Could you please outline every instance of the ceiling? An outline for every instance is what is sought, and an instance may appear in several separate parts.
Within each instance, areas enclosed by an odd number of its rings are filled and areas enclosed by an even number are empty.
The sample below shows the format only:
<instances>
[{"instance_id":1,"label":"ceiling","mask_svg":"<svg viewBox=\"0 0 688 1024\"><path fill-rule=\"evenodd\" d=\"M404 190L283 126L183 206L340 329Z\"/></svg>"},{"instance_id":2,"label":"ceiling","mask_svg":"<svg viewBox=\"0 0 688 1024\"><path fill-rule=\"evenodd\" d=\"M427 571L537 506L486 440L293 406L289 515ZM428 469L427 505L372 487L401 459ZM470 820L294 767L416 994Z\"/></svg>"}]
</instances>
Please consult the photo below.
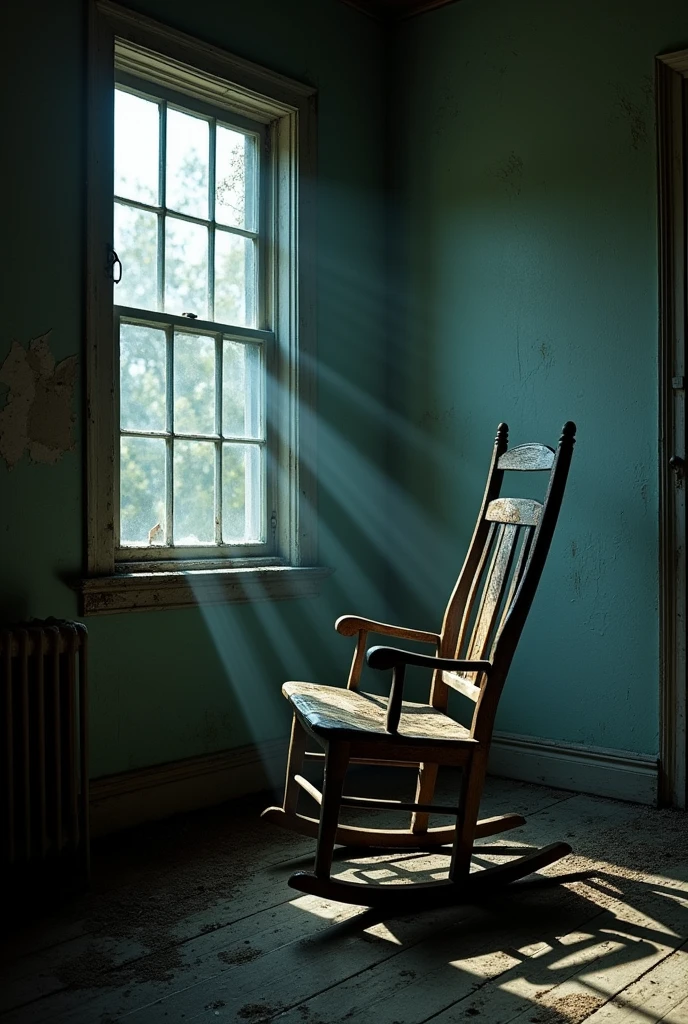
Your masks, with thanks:
<instances>
[{"instance_id":1,"label":"ceiling","mask_svg":"<svg viewBox=\"0 0 688 1024\"><path fill-rule=\"evenodd\" d=\"M454 0L344 0L344 2L361 10L374 18L386 21L403 19L456 1Z\"/></svg>"}]
</instances>

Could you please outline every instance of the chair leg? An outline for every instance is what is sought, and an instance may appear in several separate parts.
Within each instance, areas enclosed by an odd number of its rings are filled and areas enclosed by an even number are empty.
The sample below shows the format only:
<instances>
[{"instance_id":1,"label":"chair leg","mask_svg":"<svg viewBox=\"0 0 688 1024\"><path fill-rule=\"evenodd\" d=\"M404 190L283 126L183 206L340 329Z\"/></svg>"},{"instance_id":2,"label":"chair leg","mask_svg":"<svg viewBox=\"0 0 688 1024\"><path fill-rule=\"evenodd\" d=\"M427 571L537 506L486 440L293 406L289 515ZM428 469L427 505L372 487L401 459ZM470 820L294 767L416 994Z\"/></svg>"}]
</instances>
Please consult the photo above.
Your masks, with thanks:
<instances>
[{"instance_id":1,"label":"chair leg","mask_svg":"<svg viewBox=\"0 0 688 1024\"><path fill-rule=\"evenodd\" d=\"M419 769L416 789L415 802L423 804L431 804L434 795L439 765L424 762L419 765ZM415 835L427 833L429 825L429 814L425 812L414 812L411 819L411 832Z\"/></svg>"},{"instance_id":2,"label":"chair leg","mask_svg":"<svg viewBox=\"0 0 688 1024\"><path fill-rule=\"evenodd\" d=\"M471 859L486 767L482 759L475 759L463 768L456 831L449 870L449 879L454 883L467 880L470 872Z\"/></svg>"},{"instance_id":3,"label":"chair leg","mask_svg":"<svg viewBox=\"0 0 688 1024\"><path fill-rule=\"evenodd\" d=\"M297 804L300 788L293 777L301 771L308 738L308 736L295 714L293 719L289 752L287 762L283 807L285 813L292 814L296 812Z\"/></svg>"},{"instance_id":4,"label":"chair leg","mask_svg":"<svg viewBox=\"0 0 688 1024\"><path fill-rule=\"evenodd\" d=\"M341 800L346 772L348 767L350 752L350 744L331 742L326 753L320 819L315 860L314 872L317 877L329 878L336 836Z\"/></svg>"}]
</instances>

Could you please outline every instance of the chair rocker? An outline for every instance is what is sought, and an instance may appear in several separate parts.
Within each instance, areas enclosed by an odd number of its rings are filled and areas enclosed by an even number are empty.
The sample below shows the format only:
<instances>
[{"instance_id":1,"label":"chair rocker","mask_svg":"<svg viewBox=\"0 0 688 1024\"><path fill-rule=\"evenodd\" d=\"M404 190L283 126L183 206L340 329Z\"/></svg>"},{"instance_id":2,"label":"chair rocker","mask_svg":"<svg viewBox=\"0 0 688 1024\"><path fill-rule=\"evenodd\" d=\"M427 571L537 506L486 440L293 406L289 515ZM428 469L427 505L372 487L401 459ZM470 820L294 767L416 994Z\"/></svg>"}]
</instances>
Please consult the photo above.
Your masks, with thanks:
<instances>
[{"instance_id":1,"label":"chair rocker","mask_svg":"<svg viewBox=\"0 0 688 1024\"><path fill-rule=\"evenodd\" d=\"M440 633L404 628L350 615L339 618L334 626L341 635L358 637L346 688L291 681L282 689L294 712L283 805L264 810L264 819L317 840L314 871L293 873L288 882L294 889L336 901L371 907L400 906L417 900L422 905L470 902L497 887L526 876L572 852L569 845L561 841L483 870L470 871L474 841L523 825L526 819L515 813L479 820L478 815L495 717L502 689L543 569L559 512L575 441L575 424L566 422L556 451L543 444L525 444L508 450L508 427L500 423L495 441L485 492L468 554L448 604ZM358 848L429 851L451 843L450 866L446 880L420 883L362 883L339 880L330 874L335 844ZM408 802L343 795L345 775L351 763L418 768L415 801ZM412 812L407 829L367 828L338 824L340 806ZM548 472L549 476L544 503L526 498L500 496L506 473ZM437 805L432 801L440 765L461 767L460 795L455 806ZM428 668L432 673L429 704L403 700L404 672L408 665ZM360 691L359 684L364 658L372 669L392 670L389 698ZM425 655L382 645L366 650L370 633L433 645L435 654ZM470 728L460 724L446 713L450 687L474 703ZM306 758L325 763L322 793L299 773ZM302 789L320 805L320 819L297 813L297 799ZM429 814L449 815L455 822L445 827L429 827Z\"/></svg>"}]
</instances>

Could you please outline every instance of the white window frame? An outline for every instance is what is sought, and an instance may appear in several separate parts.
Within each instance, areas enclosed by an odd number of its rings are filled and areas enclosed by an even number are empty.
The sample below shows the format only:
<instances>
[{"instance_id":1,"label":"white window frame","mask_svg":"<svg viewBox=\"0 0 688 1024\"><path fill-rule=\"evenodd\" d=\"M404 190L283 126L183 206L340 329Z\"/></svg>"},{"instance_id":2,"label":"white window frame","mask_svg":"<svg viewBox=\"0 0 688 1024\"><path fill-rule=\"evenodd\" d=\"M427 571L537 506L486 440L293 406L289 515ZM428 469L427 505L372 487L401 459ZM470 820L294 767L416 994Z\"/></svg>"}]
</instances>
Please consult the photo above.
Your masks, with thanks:
<instances>
[{"instance_id":1,"label":"white window frame","mask_svg":"<svg viewBox=\"0 0 688 1024\"><path fill-rule=\"evenodd\" d=\"M86 420L87 574L78 584L82 615L217 602L305 596L317 593L327 569L317 567L314 380L315 326L315 90L128 10L109 0L90 0L89 13L86 288ZM116 69L222 108L266 126L272 182L269 242L274 270L269 297L275 361L265 405L278 466L274 484L274 513L268 509L268 529L272 531L270 554L250 557L220 557L182 558L118 561L115 539L118 463L118 358L114 326L113 286L114 98Z\"/></svg>"}]
</instances>

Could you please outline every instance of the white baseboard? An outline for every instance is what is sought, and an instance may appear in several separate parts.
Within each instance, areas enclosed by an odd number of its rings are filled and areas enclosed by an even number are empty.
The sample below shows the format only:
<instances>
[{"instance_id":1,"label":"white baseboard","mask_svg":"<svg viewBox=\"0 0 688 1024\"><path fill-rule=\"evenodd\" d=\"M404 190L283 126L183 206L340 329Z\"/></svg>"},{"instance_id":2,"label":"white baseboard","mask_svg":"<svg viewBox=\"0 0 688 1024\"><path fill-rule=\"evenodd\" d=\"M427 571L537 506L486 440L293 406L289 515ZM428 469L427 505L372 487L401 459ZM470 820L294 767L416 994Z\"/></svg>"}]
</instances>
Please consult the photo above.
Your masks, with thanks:
<instances>
[{"instance_id":1,"label":"white baseboard","mask_svg":"<svg viewBox=\"0 0 688 1024\"><path fill-rule=\"evenodd\" d=\"M496 732L493 737L489 765L490 774L531 783L656 806L658 799L658 760L650 756L615 750L543 740L536 738Z\"/></svg>"},{"instance_id":2,"label":"white baseboard","mask_svg":"<svg viewBox=\"0 0 688 1024\"><path fill-rule=\"evenodd\" d=\"M288 743L287 739L276 739L235 749L90 780L90 799L91 835L95 838L148 821L165 818L175 814L221 803L227 800L267 790L281 784L284 773Z\"/></svg>"}]
</instances>

